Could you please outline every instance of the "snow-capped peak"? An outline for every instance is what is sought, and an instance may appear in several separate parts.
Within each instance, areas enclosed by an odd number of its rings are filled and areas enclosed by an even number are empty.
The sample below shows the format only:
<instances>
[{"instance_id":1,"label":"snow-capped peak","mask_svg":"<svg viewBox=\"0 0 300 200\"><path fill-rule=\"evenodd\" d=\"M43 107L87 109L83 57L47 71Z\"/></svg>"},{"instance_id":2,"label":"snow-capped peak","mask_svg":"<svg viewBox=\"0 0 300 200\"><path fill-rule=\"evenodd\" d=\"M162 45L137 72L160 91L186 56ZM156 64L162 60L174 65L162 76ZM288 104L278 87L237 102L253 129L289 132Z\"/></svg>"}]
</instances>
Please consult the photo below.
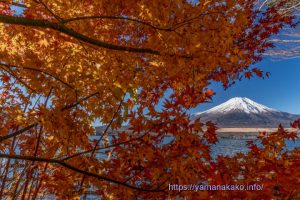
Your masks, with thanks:
<instances>
[{"instance_id":1,"label":"snow-capped peak","mask_svg":"<svg viewBox=\"0 0 300 200\"><path fill-rule=\"evenodd\" d=\"M261 104L255 102L245 97L234 97L223 103L208 110L203 112L195 113L195 115L205 114L212 113L224 113L234 111L239 111L247 113L256 113L275 112L279 112L279 111L265 106Z\"/></svg>"}]
</instances>

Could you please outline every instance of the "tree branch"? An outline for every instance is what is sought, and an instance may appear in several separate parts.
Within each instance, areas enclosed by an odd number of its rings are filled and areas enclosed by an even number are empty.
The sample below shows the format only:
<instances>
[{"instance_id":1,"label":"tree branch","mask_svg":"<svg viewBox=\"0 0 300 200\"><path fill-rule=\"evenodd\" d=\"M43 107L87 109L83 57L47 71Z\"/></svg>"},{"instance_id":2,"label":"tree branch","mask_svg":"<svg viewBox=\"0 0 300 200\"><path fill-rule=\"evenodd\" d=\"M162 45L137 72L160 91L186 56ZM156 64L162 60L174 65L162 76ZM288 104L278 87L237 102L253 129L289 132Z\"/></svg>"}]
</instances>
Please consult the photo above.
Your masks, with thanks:
<instances>
[{"instance_id":1,"label":"tree branch","mask_svg":"<svg viewBox=\"0 0 300 200\"><path fill-rule=\"evenodd\" d=\"M34 127L38 125L38 123L34 123L30 125L28 125L28 126L24 128L14 132L14 133L4 136L0 136L0 142L4 141L5 140L19 135L26 131L27 131Z\"/></svg>"},{"instance_id":2,"label":"tree branch","mask_svg":"<svg viewBox=\"0 0 300 200\"><path fill-rule=\"evenodd\" d=\"M102 147L100 147L96 148L95 151L106 149L118 146L129 143L133 141L139 140L146 136L149 132L146 132L146 133L139 137L128 140L114 144ZM72 158L80 156L86 154L93 152L94 150L95 149L90 149L92 150L88 150L81 152L76 153L70 156L66 157L60 160L64 161L67 160L68 160Z\"/></svg>"},{"instance_id":3,"label":"tree branch","mask_svg":"<svg viewBox=\"0 0 300 200\"><path fill-rule=\"evenodd\" d=\"M60 82L70 88L74 90L75 90L75 88L69 84L62 80L56 76L52 74L41 69L34 68L32 67L18 66L7 64L0 62L0 65L4 66L10 69L11 68L16 68L29 70L39 72L49 76Z\"/></svg>"},{"instance_id":4,"label":"tree branch","mask_svg":"<svg viewBox=\"0 0 300 200\"><path fill-rule=\"evenodd\" d=\"M18 160L25 160L29 161L42 162L56 164L60 165L66 168L79 173L92 177L105 181L121 185L128 188L140 191L147 192L163 192L163 190L155 189L150 189L140 188L133 185L127 184L121 181L112 179L108 177L102 176L98 174L83 170L68 164L62 161L58 160L45 158L29 156L16 155L2 154L0 152L0 157L3 158L8 158Z\"/></svg>"},{"instance_id":5,"label":"tree branch","mask_svg":"<svg viewBox=\"0 0 300 200\"><path fill-rule=\"evenodd\" d=\"M17 136L25 132L38 125L38 123L34 123L30 125L29 124L26 128L25 126L24 128L14 132L14 133L4 136L0 136L0 142L5 141L3 140L9 139L13 137ZM98 92L94 92L96 93L93 93L87 96L72 104L70 104L60 109L60 111L63 111L74 107L81 103L81 102L86 100L100 93Z\"/></svg>"},{"instance_id":6,"label":"tree branch","mask_svg":"<svg viewBox=\"0 0 300 200\"><path fill-rule=\"evenodd\" d=\"M175 30L171 27L159 27L151 24L151 23L143 21L133 18L121 16L107 16L103 15L105 16L85 16L72 18L66 19L61 21L61 23L65 24L71 22L83 20L103 19L107 19L122 20L136 22L146 26L148 26L152 28L158 30L167 31L171 31Z\"/></svg>"},{"instance_id":7,"label":"tree branch","mask_svg":"<svg viewBox=\"0 0 300 200\"><path fill-rule=\"evenodd\" d=\"M0 68L2 69L9 74L19 82L26 88L30 90L35 93L36 93L36 90L35 90L31 87L19 77L9 68L7 66L3 65L0 63ZM5 67L7 68L4 68Z\"/></svg>"},{"instance_id":8,"label":"tree branch","mask_svg":"<svg viewBox=\"0 0 300 200\"><path fill-rule=\"evenodd\" d=\"M83 20L103 19L123 20L128 21L139 23L143 25L147 26L156 30L166 31L169 32L174 31L179 28L196 19L206 15L217 14L224 14L221 12L209 12L205 13L202 13L196 16L189 19L184 20L173 25L168 27L162 27L156 26L150 23L151 22L146 22L141 20L125 16L110 16L106 15L92 16L82 16L66 19L61 21L61 23L65 24L71 22Z\"/></svg>"},{"instance_id":9,"label":"tree branch","mask_svg":"<svg viewBox=\"0 0 300 200\"><path fill-rule=\"evenodd\" d=\"M80 40L87 43L100 47L108 49L120 51L124 51L136 53L146 53L155 55L159 55L161 54L157 51L151 49L145 48L137 48L125 46L121 46L106 42L95 39L89 37L79 33L68 27L64 26L64 24L51 22L44 20L32 19L21 17L11 16L0 14L0 22L8 24L12 24L26 26L43 28L47 28L58 31L72 37Z\"/></svg>"},{"instance_id":10,"label":"tree branch","mask_svg":"<svg viewBox=\"0 0 300 200\"><path fill-rule=\"evenodd\" d=\"M123 102L125 95L124 96L120 102L117 109L114 113L109 123L106 127L106 128L103 133L97 141L94 147L91 152L90 158L92 158L94 155L98 146L100 143L102 139L112 124L123 103ZM85 179L85 175L83 175L80 185L79 189L80 191L84 183ZM86 168L85 170L87 170Z\"/></svg>"},{"instance_id":11,"label":"tree branch","mask_svg":"<svg viewBox=\"0 0 300 200\"><path fill-rule=\"evenodd\" d=\"M64 106L66 107L61 108L61 111L63 111L74 107L78 105L82 102L90 98L99 94L99 92L95 92L83 98L78 101L71 104Z\"/></svg>"}]
</instances>

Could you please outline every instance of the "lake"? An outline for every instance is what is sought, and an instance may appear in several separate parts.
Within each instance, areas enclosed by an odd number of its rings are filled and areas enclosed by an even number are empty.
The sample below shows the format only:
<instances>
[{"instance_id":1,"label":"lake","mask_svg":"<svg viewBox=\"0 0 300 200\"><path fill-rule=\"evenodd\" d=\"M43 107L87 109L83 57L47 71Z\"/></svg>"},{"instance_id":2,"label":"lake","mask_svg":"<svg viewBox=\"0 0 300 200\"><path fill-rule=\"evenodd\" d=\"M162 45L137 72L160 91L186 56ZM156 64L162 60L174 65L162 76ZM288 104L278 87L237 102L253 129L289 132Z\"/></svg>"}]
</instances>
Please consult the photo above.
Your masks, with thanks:
<instances>
[{"instance_id":1,"label":"lake","mask_svg":"<svg viewBox=\"0 0 300 200\"><path fill-rule=\"evenodd\" d=\"M212 155L215 159L218 155L231 156L239 152L246 153L250 150L247 147L247 141L256 141L255 137L251 136L252 137L232 137L230 133L226 138L225 134L222 134L222 137L219 137L219 140L217 144L213 145L212 146ZM300 139L298 139L294 141L290 140L286 140L287 149L291 150L297 147L300 147Z\"/></svg>"},{"instance_id":2,"label":"lake","mask_svg":"<svg viewBox=\"0 0 300 200\"><path fill-rule=\"evenodd\" d=\"M243 153L247 153L249 150L247 146L247 141L256 141L257 139L257 132L220 132L216 134L218 138L218 143L214 145L212 145L212 155L215 159L218 155L231 156L232 156L239 152ZM298 147L300 147L300 139L297 139L296 141L287 140L286 142L287 146L287 149L292 149ZM102 133L105 128L106 127L96 127L96 136L92 136L91 139L93 139L97 140ZM167 136L164 140L164 143L169 143L172 139L173 138ZM121 131L127 130L125 129L128 127L124 127L126 128L121 129ZM300 133L298 131L298 137L300 138ZM114 134L118 131L110 133L113 135Z\"/></svg>"}]
</instances>

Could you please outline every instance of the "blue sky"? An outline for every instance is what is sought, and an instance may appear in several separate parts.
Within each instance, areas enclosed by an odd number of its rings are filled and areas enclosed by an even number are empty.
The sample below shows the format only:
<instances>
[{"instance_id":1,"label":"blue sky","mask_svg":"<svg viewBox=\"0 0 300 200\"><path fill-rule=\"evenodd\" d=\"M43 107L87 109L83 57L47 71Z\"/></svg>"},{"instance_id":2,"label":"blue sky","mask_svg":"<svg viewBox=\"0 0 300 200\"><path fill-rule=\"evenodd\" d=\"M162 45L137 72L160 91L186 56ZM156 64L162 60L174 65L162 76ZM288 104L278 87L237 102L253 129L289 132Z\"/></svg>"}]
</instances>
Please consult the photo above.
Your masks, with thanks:
<instances>
[{"instance_id":1,"label":"blue sky","mask_svg":"<svg viewBox=\"0 0 300 200\"><path fill-rule=\"evenodd\" d=\"M270 72L271 74L270 78L263 79L255 77L249 80L245 79L235 84L225 91L220 84L213 84L211 88L217 93L213 98L212 103L202 104L193 109L191 109L190 113L198 112L203 111L226 101L231 98L240 96L249 98L257 102L276 109L287 112L295 114L300 114L300 59L283 60L279 61L273 61L269 58L265 58L263 61L255 65L261 69L266 72Z\"/></svg>"}]
</instances>

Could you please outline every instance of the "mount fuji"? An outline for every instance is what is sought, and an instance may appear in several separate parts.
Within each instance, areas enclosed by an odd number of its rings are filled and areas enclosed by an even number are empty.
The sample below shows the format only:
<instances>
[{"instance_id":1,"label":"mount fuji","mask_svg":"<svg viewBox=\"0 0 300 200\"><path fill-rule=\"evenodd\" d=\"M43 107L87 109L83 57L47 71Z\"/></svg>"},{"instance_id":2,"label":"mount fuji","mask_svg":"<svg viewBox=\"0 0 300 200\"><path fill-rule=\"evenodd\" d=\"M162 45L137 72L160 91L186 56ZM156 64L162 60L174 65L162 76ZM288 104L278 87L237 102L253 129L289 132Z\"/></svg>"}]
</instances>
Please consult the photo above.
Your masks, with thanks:
<instances>
[{"instance_id":1,"label":"mount fuji","mask_svg":"<svg viewBox=\"0 0 300 200\"><path fill-rule=\"evenodd\" d=\"M216 123L218 127L225 128L247 128L245 127L254 128L276 128L280 123L285 127L290 127L290 122L294 121L295 119L300 118L300 115L296 115L274 109L255 102L250 99L243 97L235 97L223 103L210 109L203 112L196 113L192 115L192 119L200 118L203 121L211 121Z\"/></svg>"}]
</instances>

